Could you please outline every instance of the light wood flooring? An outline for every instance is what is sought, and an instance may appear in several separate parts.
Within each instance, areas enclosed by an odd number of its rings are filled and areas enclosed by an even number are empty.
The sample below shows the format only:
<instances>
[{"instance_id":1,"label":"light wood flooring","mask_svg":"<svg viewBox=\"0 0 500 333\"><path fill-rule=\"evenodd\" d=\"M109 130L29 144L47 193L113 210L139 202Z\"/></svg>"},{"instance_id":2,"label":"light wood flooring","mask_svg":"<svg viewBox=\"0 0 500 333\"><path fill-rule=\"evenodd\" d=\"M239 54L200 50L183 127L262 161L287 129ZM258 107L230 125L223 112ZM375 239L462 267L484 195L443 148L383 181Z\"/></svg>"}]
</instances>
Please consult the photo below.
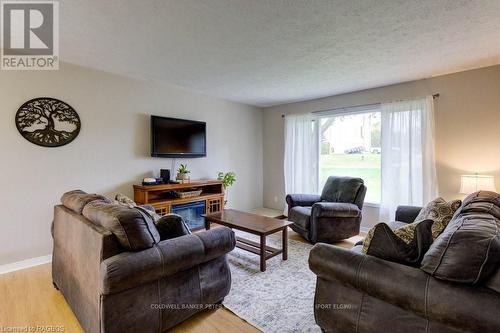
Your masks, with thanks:
<instances>
[{"instance_id":1,"label":"light wood flooring","mask_svg":"<svg viewBox=\"0 0 500 333\"><path fill-rule=\"evenodd\" d=\"M76 318L60 292L54 289L52 284L50 263L30 268L0 275L0 327L17 326L43 326L47 325L64 327L64 332L83 332ZM219 309L206 311L198 314L171 330L171 332L181 333L188 332L198 333L227 332L261 332L226 309ZM336 244L343 247L349 248L363 237L357 236ZM304 241L300 236L289 229L289 238L300 241ZM262 212L262 215L268 215Z\"/></svg>"}]
</instances>

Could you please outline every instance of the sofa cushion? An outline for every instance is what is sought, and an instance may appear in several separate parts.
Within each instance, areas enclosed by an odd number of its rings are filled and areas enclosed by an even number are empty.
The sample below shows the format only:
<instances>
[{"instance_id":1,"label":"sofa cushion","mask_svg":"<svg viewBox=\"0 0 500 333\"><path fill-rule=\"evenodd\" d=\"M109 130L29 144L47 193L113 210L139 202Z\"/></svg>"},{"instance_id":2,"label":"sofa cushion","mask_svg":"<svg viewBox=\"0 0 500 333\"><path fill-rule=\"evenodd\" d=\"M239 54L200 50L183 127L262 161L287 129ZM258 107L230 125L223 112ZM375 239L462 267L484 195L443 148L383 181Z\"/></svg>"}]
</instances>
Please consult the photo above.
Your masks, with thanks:
<instances>
[{"instance_id":1,"label":"sofa cushion","mask_svg":"<svg viewBox=\"0 0 500 333\"><path fill-rule=\"evenodd\" d=\"M317 202L312 207L312 214L316 217L348 217L346 218L352 217L352 218L361 216L361 210L355 204L338 202Z\"/></svg>"},{"instance_id":2,"label":"sofa cushion","mask_svg":"<svg viewBox=\"0 0 500 333\"><path fill-rule=\"evenodd\" d=\"M432 232L433 240L437 238L445 228L449 222L452 218L454 214L460 207L462 203L461 200L453 200L448 202L440 197L431 201L425 206L421 210L417 216L414 222L420 222L425 220L430 219L434 221L432 228Z\"/></svg>"},{"instance_id":3,"label":"sofa cushion","mask_svg":"<svg viewBox=\"0 0 500 333\"><path fill-rule=\"evenodd\" d=\"M434 242L424 257L421 269L435 277L444 280L472 284L479 283L490 277L497 268L500 261L500 195L493 192L481 191L469 195L443 232Z\"/></svg>"},{"instance_id":4,"label":"sofa cushion","mask_svg":"<svg viewBox=\"0 0 500 333\"><path fill-rule=\"evenodd\" d=\"M61 203L67 208L78 214L82 214L83 208L90 202L97 200L102 200L108 202L112 202L104 196L96 194L89 194L81 190L75 190L64 193L61 199Z\"/></svg>"},{"instance_id":5,"label":"sofa cushion","mask_svg":"<svg viewBox=\"0 0 500 333\"><path fill-rule=\"evenodd\" d=\"M334 202L354 203L357 195L360 189L364 183L361 178L341 177L330 176L327 180L322 192L321 197L321 201Z\"/></svg>"},{"instance_id":6,"label":"sofa cushion","mask_svg":"<svg viewBox=\"0 0 500 333\"><path fill-rule=\"evenodd\" d=\"M173 214L166 214L159 219L155 224L160 236L161 241L178 237L185 235L192 234L181 215Z\"/></svg>"},{"instance_id":7,"label":"sofa cushion","mask_svg":"<svg viewBox=\"0 0 500 333\"><path fill-rule=\"evenodd\" d=\"M308 207L296 206L291 209L288 213L288 220L292 221L301 228L305 230L309 230L310 228L311 211L312 207Z\"/></svg>"},{"instance_id":8,"label":"sofa cushion","mask_svg":"<svg viewBox=\"0 0 500 333\"><path fill-rule=\"evenodd\" d=\"M226 284L221 285L220 277L225 277L225 272L220 270L220 266L214 265L211 273L206 275L196 266L205 263L213 262L214 259L224 260L223 256L234 249L236 242L234 232L225 226L160 242L152 248L137 252L124 252L105 260L101 264L100 292L105 295L113 294L150 283L158 284L161 292L172 290L165 295L161 295L163 300L178 303L180 299L193 303L199 304L201 299L189 297L189 288L202 288L208 293L220 288L226 288ZM183 290L170 289L167 277L172 277L179 272L187 271L193 268L197 283L193 284L185 282ZM141 297L141 288L136 288L135 297ZM146 332L143 330L133 330L130 332ZM134 302L132 298L130 309ZM181 278L187 276L182 273ZM229 292L230 281L227 286ZM204 297L211 297L207 293ZM173 299L168 299L169 295Z\"/></svg>"},{"instance_id":9,"label":"sofa cushion","mask_svg":"<svg viewBox=\"0 0 500 333\"><path fill-rule=\"evenodd\" d=\"M83 215L92 222L100 225L113 233L117 238L120 243L125 249L133 251L141 250L149 248L160 241L160 236L153 222L152 218L138 209L128 207L121 205L111 204L101 201L93 201L86 205L83 210Z\"/></svg>"},{"instance_id":10,"label":"sofa cushion","mask_svg":"<svg viewBox=\"0 0 500 333\"><path fill-rule=\"evenodd\" d=\"M363 243L363 247L362 251L367 254L386 260L413 266L419 266L422 259L432 242L432 234L431 230L433 222L432 220L425 220L418 223L408 224L398 229L392 230L390 226L385 223L380 223L374 226L368 233ZM407 235L411 233L411 238Z\"/></svg>"},{"instance_id":11,"label":"sofa cushion","mask_svg":"<svg viewBox=\"0 0 500 333\"><path fill-rule=\"evenodd\" d=\"M492 290L493 290L500 294L500 267L497 267L497 268L495 271L491 276L486 282L485 285Z\"/></svg>"}]
</instances>

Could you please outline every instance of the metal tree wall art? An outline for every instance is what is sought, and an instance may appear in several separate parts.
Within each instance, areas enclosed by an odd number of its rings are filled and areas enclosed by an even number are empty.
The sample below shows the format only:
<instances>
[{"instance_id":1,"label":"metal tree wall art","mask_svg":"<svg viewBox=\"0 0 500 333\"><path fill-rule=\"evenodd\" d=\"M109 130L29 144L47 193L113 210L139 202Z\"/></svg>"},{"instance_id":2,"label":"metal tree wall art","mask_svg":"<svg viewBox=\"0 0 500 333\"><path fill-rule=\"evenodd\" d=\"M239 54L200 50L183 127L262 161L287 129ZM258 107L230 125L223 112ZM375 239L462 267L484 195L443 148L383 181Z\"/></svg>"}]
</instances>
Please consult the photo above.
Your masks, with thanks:
<instances>
[{"instance_id":1,"label":"metal tree wall art","mask_svg":"<svg viewBox=\"0 0 500 333\"><path fill-rule=\"evenodd\" d=\"M34 144L47 147L55 147L62 146L69 143L75 139L79 133L81 124L80 119L77 113L71 106L64 102L53 98L43 97L39 97L31 100L23 104L16 113L15 119L17 128L23 137Z\"/></svg>"}]
</instances>

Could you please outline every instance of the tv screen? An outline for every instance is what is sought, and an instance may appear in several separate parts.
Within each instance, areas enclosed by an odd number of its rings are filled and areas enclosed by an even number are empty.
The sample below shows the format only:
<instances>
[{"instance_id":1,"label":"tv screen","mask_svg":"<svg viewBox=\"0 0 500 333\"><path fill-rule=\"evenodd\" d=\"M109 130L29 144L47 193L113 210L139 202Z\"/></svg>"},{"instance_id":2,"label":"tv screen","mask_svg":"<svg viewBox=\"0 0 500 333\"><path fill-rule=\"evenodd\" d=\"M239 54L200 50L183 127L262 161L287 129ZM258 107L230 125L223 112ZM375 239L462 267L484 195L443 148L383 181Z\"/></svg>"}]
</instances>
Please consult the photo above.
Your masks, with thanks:
<instances>
[{"instance_id":1,"label":"tv screen","mask_svg":"<svg viewBox=\"0 0 500 333\"><path fill-rule=\"evenodd\" d=\"M156 157L202 157L206 156L206 122L203 122L155 116L151 116L151 131L152 137L151 156Z\"/></svg>"}]
</instances>

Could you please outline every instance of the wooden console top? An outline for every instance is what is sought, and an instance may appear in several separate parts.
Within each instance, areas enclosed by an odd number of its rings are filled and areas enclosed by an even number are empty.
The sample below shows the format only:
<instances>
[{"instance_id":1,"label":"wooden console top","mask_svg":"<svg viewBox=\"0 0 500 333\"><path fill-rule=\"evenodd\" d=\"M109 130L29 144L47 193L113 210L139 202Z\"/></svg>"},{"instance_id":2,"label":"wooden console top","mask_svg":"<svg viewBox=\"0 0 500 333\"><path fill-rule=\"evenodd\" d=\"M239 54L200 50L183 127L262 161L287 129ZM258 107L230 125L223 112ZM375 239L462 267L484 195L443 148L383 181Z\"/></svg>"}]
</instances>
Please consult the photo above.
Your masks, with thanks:
<instances>
[{"instance_id":1,"label":"wooden console top","mask_svg":"<svg viewBox=\"0 0 500 333\"><path fill-rule=\"evenodd\" d=\"M134 189L150 192L148 191L165 191L183 189L190 188L207 186L214 185L222 185L222 181L216 180L196 180L185 183L173 184L149 185L133 185Z\"/></svg>"}]
</instances>

